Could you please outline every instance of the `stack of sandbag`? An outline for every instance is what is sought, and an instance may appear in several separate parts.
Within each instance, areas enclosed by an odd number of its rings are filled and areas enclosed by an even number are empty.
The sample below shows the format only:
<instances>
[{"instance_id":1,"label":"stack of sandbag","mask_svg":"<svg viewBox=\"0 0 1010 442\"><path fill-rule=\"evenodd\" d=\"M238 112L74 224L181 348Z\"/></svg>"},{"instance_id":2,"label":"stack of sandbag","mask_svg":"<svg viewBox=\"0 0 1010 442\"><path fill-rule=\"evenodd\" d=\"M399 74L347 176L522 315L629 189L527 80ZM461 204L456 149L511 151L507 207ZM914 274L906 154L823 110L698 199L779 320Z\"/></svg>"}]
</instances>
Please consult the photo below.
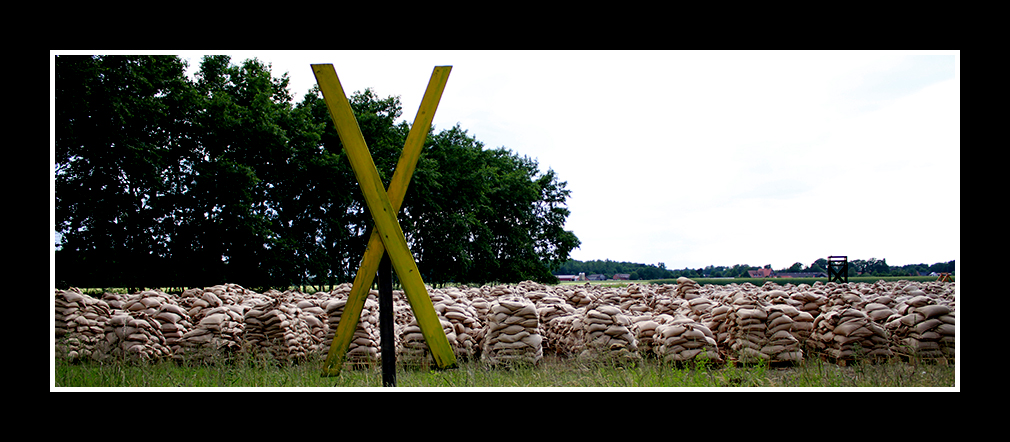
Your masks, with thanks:
<instances>
[{"instance_id":1,"label":"stack of sandbag","mask_svg":"<svg viewBox=\"0 0 1010 442\"><path fill-rule=\"evenodd\" d=\"M295 305L304 312L316 315L321 319L325 319L325 309L321 307L325 301L329 299L329 294L322 292L318 292L309 297L298 299L295 303Z\"/></svg>"},{"instance_id":2,"label":"stack of sandbag","mask_svg":"<svg viewBox=\"0 0 1010 442\"><path fill-rule=\"evenodd\" d=\"M157 290L147 290L137 294L131 295L124 300L122 304L122 309L131 312L143 312L152 316L158 312L163 304L174 304L175 300L169 295Z\"/></svg>"},{"instance_id":3,"label":"stack of sandbag","mask_svg":"<svg viewBox=\"0 0 1010 442\"><path fill-rule=\"evenodd\" d=\"M584 345L584 329L582 325L583 315L578 309L570 313L552 316L545 321L541 320L542 347L544 353L557 355L563 357L578 355Z\"/></svg>"},{"instance_id":4,"label":"stack of sandbag","mask_svg":"<svg viewBox=\"0 0 1010 442\"><path fill-rule=\"evenodd\" d=\"M624 296L623 289L612 287L595 286L593 292L593 305L611 305L619 308L623 300Z\"/></svg>"},{"instance_id":5,"label":"stack of sandbag","mask_svg":"<svg viewBox=\"0 0 1010 442\"><path fill-rule=\"evenodd\" d=\"M582 308L587 306L595 300L595 296L588 289L587 291L588 284L585 286L580 286L570 291L565 291L566 301L575 308Z\"/></svg>"},{"instance_id":6,"label":"stack of sandbag","mask_svg":"<svg viewBox=\"0 0 1010 442\"><path fill-rule=\"evenodd\" d=\"M479 318L478 312L469 304L469 300L462 296L453 296L453 291L448 291L449 296L437 297L432 295L435 310L439 317L449 321L455 338L449 341L458 360L468 360L478 357L480 350L480 340L483 335L483 326Z\"/></svg>"},{"instance_id":7,"label":"stack of sandbag","mask_svg":"<svg viewBox=\"0 0 1010 442\"><path fill-rule=\"evenodd\" d=\"M700 285L695 281L686 277L679 277L677 281L676 294L677 297L687 300L691 300L700 295Z\"/></svg>"},{"instance_id":8,"label":"stack of sandbag","mask_svg":"<svg viewBox=\"0 0 1010 442\"><path fill-rule=\"evenodd\" d=\"M837 310L848 308L861 308L865 302L862 297L862 293L858 289L858 285L854 283L835 283L833 282L826 285L828 302L825 306L829 309L833 308Z\"/></svg>"},{"instance_id":9,"label":"stack of sandbag","mask_svg":"<svg viewBox=\"0 0 1010 442\"><path fill-rule=\"evenodd\" d=\"M793 315L791 309L786 312L793 321L791 332L800 342L801 349L805 345L805 341L808 340L813 332L815 317L808 312L796 309L797 314Z\"/></svg>"},{"instance_id":10,"label":"stack of sandbag","mask_svg":"<svg viewBox=\"0 0 1010 442\"><path fill-rule=\"evenodd\" d=\"M329 348L323 348L328 330L326 310L322 307L323 303L322 299L301 299L295 305L300 309L302 318L308 325L314 343L314 351L326 354ZM325 293L320 292L312 295L318 297L320 296L325 297Z\"/></svg>"},{"instance_id":11,"label":"stack of sandbag","mask_svg":"<svg viewBox=\"0 0 1010 442\"><path fill-rule=\"evenodd\" d=\"M950 310L950 314L944 314L936 317L943 323L937 325L934 331L940 334L939 344L941 351L946 358L956 358L956 313L953 308L953 306L949 306Z\"/></svg>"},{"instance_id":12,"label":"stack of sandbag","mask_svg":"<svg viewBox=\"0 0 1010 442\"><path fill-rule=\"evenodd\" d=\"M675 290L660 292L655 292L651 301L651 313L655 315L659 315L663 314L673 316L680 314L682 310L686 306L688 301L678 297Z\"/></svg>"},{"instance_id":13,"label":"stack of sandbag","mask_svg":"<svg viewBox=\"0 0 1010 442\"><path fill-rule=\"evenodd\" d=\"M246 299L257 294L254 292L234 283L226 283L208 287L201 290L204 292L208 292L218 299L220 303L229 305L236 304L240 304Z\"/></svg>"},{"instance_id":14,"label":"stack of sandbag","mask_svg":"<svg viewBox=\"0 0 1010 442\"><path fill-rule=\"evenodd\" d=\"M647 297L647 303L648 309L645 313L652 315L663 314L657 310L659 310L658 306L663 303L667 303L671 295L669 294L675 291L675 286L670 284L665 284L663 285L653 285L649 286L649 293Z\"/></svg>"},{"instance_id":15,"label":"stack of sandbag","mask_svg":"<svg viewBox=\"0 0 1010 442\"><path fill-rule=\"evenodd\" d=\"M105 329L106 340L103 344L103 355L107 357L146 360L155 360L173 356L172 350L168 347L165 339L161 332L161 324L144 310L119 310L106 322Z\"/></svg>"},{"instance_id":16,"label":"stack of sandbag","mask_svg":"<svg viewBox=\"0 0 1010 442\"><path fill-rule=\"evenodd\" d=\"M767 307L766 329L767 343L760 351L769 356L769 360L773 362L801 362L803 357L802 344L795 334L805 329L808 336L812 326L812 318L807 314L788 304L773 304ZM809 321L804 320L809 317Z\"/></svg>"},{"instance_id":17,"label":"stack of sandbag","mask_svg":"<svg viewBox=\"0 0 1010 442\"><path fill-rule=\"evenodd\" d=\"M722 363L722 357L719 352L714 333L707 327L685 316L680 316L665 324L660 324L655 330L655 351L658 357L664 362L681 363L695 362L702 359L715 363Z\"/></svg>"},{"instance_id":18,"label":"stack of sandbag","mask_svg":"<svg viewBox=\"0 0 1010 442\"><path fill-rule=\"evenodd\" d=\"M224 305L223 301L216 295L214 291L208 290L206 291L200 288L191 288L183 292L179 301L180 306L185 309L191 320L198 323L205 315L207 310L218 308Z\"/></svg>"},{"instance_id":19,"label":"stack of sandbag","mask_svg":"<svg viewBox=\"0 0 1010 442\"><path fill-rule=\"evenodd\" d=\"M109 292L105 292L100 299L107 303L108 306L112 309L121 310L124 300L128 297L127 295ZM71 290L75 290L79 291L79 289L71 288Z\"/></svg>"},{"instance_id":20,"label":"stack of sandbag","mask_svg":"<svg viewBox=\"0 0 1010 442\"><path fill-rule=\"evenodd\" d=\"M823 308L829 301L824 292L818 289L818 290L803 291L795 292L790 295L790 298L802 304L798 309L809 314L814 318L820 315L825 309Z\"/></svg>"},{"instance_id":21,"label":"stack of sandbag","mask_svg":"<svg viewBox=\"0 0 1010 442\"><path fill-rule=\"evenodd\" d=\"M727 319L729 348L732 353L740 362L749 363L769 360L770 356L762 352L768 341L766 332L767 328L766 321L769 316L765 306L756 299L746 293L738 293L735 297Z\"/></svg>"},{"instance_id":22,"label":"stack of sandbag","mask_svg":"<svg viewBox=\"0 0 1010 442\"><path fill-rule=\"evenodd\" d=\"M729 318L732 311L731 305L721 304L714 307L708 316L702 319L700 322L715 333L717 343L722 347L729 348L731 322Z\"/></svg>"},{"instance_id":23,"label":"stack of sandbag","mask_svg":"<svg viewBox=\"0 0 1010 442\"><path fill-rule=\"evenodd\" d=\"M546 285L532 281L527 280L521 282L514 287L514 294L519 294L535 303L536 303L541 299L549 294L550 289Z\"/></svg>"},{"instance_id":24,"label":"stack of sandbag","mask_svg":"<svg viewBox=\"0 0 1010 442\"><path fill-rule=\"evenodd\" d=\"M652 297L647 288L639 284L630 284L624 293L619 305L621 310L629 312L632 315L639 315L647 313L652 310L650 305Z\"/></svg>"},{"instance_id":25,"label":"stack of sandbag","mask_svg":"<svg viewBox=\"0 0 1010 442\"><path fill-rule=\"evenodd\" d=\"M393 303L394 331L398 331L403 327L411 323L414 319L413 313L405 294L402 290L393 290ZM377 291L375 301L378 302ZM399 338L397 336L397 344Z\"/></svg>"},{"instance_id":26,"label":"stack of sandbag","mask_svg":"<svg viewBox=\"0 0 1010 442\"><path fill-rule=\"evenodd\" d=\"M712 300L705 296L696 296L687 301L690 311L689 318L697 322L701 322L711 311L711 310L715 305Z\"/></svg>"},{"instance_id":27,"label":"stack of sandbag","mask_svg":"<svg viewBox=\"0 0 1010 442\"><path fill-rule=\"evenodd\" d=\"M699 318L699 322L714 333L717 343L721 345L726 345L730 340L730 322L729 317L730 313L733 309L731 304L718 302L709 309L708 313Z\"/></svg>"},{"instance_id":28,"label":"stack of sandbag","mask_svg":"<svg viewBox=\"0 0 1010 442\"><path fill-rule=\"evenodd\" d=\"M657 356L656 347L658 344L656 337L657 329L663 324L668 323L673 321L673 317L665 314L659 315L646 314L632 317L632 322L631 329L634 335L638 348L639 354L644 357L650 357Z\"/></svg>"},{"instance_id":29,"label":"stack of sandbag","mask_svg":"<svg viewBox=\"0 0 1010 442\"><path fill-rule=\"evenodd\" d=\"M862 309L867 315L870 320L880 324L886 323L890 318L896 314L896 311L888 306L885 302L888 300L880 298L886 298L884 297L880 297L866 303Z\"/></svg>"},{"instance_id":30,"label":"stack of sandbag","mask_svg":"<svg viewBox=\"0 0 1010 442\"><path fill-rule=\"evenodd\" d=\"M898 304L898 314L884 325L890 334L894 351L905 356L915 356L926 358L955 357L955 315L949 306L925 295L917 295Z\"/></svg>"},{"instance_id":31,"label":"stack of sandbag","mask_svg":"<svg viewBox=\"0 0 1010 442\"><path fill-rule=\"evenodd\" d=\"M174 295L167 294L159 290L146 290L138 294L130 295L125 298L121 298L121 305L122 309L132 314L136 312L142 312L154 319L159 323L160 332L165 339L165 344L174 351L178 348L178 342L186 332L192 328L191 317L186 309L179 305L179 298Z\"/></svg>"},{"instance_id":32,"label":"stack of sandbag","mask_svg":"<svg viewBox=\"0 0 1010 442\"><path fill-rule=\"evenodd\" d=\"M207 309L200 307L198 313L201 319L177 341L179 352L172 355L178 359L186 358L201 359L212 358L223 355L229 355L241 349L243 344L244 318L242 314L228 306L220 306Z\"/></svg>"},{"instance_id":33,"label":"stack of sandbag","mask_svg":"<svg viewBox=\"0 0 1010 442\"><path fill-rule=\"evenodd\" d=\"M513 296L495 299L492 303L485 325L485 333L482 345L481 359L493 365L507 365L515 363L526 364L538 364L543 356L543 338L540 332L540 325L538 313L534 303L523 297Z\"/></svg>"},{"instance_id":34,"label":"stack of sandbag","mask_svg":"<svg viewBox=\"0 0 1010 442\"><path fill-rule=\"evenodd\" d=\"M575 314L576 309L565 301L564 298L554 295L550 295L540 299L536 304L539 318L541 324L545 324L557 317Z\"/></svg>"},{"instance_id":35,"label":"stack of sandbag","mask_svg":"<svg viewBox=\"0 0 1010 442\"><path fill-rule=\"evenodd\" d=\"M777 288L773 288L762 293L763 302L770 305L779 304L783 304L790 305L797 308L802 307L803 303L797 300L792 299L788 292L782 289Z\"/></svg>"},{"instance_id":36,"label":"stack of sandbag","mask_svg":"<svg viewBox=\"0 0 1010 442\"><path fill-rule=\"evenodd\" d=\"M378 290L371 290L366 298L345 357L345 361L355 366L368 365L381 360L381 334L379 326ZM347 303L347 292L340 291L341 297L327 301L324 305L328 319L326 337L320 348L323 353L328 353L338 328L345 307Z\"/></svg>"},{"instance_id":37,"label":"stack of sandbag","mask_svg":"<svg viewBox=\"0 0 1010 442\"><path fill-rule=\"evenodd\" d=\"M600 358L621 362L627 362L640 359L637 342L631 328L631 319L617 307L612 305L594 303L586 309L583 322L585 333L585 348L579 357L591 359Z\"/></svg>"},{"instance_id":38,"label":"stack of sandbag","mask_svg":"<svg viewBox=\"0 0 1010 442\"><path fill-rule=\"evenodd\" d=\"M166 345L172 350L173 354L179 350L179 342L182 338L193 326L191 319L186 311L175 302L165 302L160 305L153 318L161 324L160 329L165 339Z\"/></svg>"},{"instance_id":39,"label":"stack of sandbag","mask_svg":"<svg viewBox=\"0 0 1010 442\"><path fill-rule=\"evenodd\" d=\"M885 358L892 355L888 335L884 328L871 320L863 311L855 308L844 307L832 309L814 319L814 328L807 342L807 347L830 357L838 361L852 360L861 356L873 358Z\"/></svg>"},{"instance_id":40,"label":"stack of sandbag","mask_svg":"<svg viewBox=\"0 0 1010 442\"><path fill-rule=\"evenodd\" d=\"M653 293L655 295L671 295L676 293L677 288L677 284L664 284L656 286L656 287Z\"/></svg>"},{"instance_id":41,"label":"stack of sandbag","mask_svg":"<svg viewBox=\"0 0 1010 442\"><path fill-rule=\"evenodd\" d=\"M487 299L493 299L513 295L513 288L509 286L505 285L497 285L489 287L487 286L482 287L482 291L484 292Z\"/></svg>"},{"instance_id":42,"label":"stack of sandbag","mask_svg":"<svg viewBox=\"0 0 1010 442\"><path fill-rule=\"evenodd\" d=\"M105 337L104 331L105 325L113 311L105 301L88 296L76 289L66 290L55 290L55 335L57 339L56 346L57 354L73 359L91 356L96 347Z\"/></svg>"},{"instance_id":43,"label":"stack of sandbag","mask_svg":"<svg viewBox=\"0 0 1010 442\"><path fill-rule=\"evenodd\" d=\"M484 324L487 316L490 310L491 304L477 289L472 289L466 291L470 307L474 309L481 324Z\"/></svg>"},{"instance_id":44,"label":"stack of sandbag","mask_svg":"<svg viewBox=\"0 0 1010 442\"><path fill-rule=\"evenodd\" d=\"M244 342L243 349L251 354L265 355L278 361L289 362L305 360L316 353L318 343L306 319L313 316L304 313L296 306L285 303L278 298L271 301L260 303L244 312Z\"/></svg>"},{"instance_id":45,"label":"stack of sandbag","mask_svg":"<svg viewBox=\"0 0 1010 442\"><path fill-rule=\"evenodd\" d=\"M399 343L396 347L397 351L397 361L412 366L424 366L435 363L429 347L420 327L415 318L410 323L400 329L399 336ZM452 323L441 315L437 315L443 331L450 345L456 354L455 343L456 339L455 328Z\"/></svg>"}]
</instances>

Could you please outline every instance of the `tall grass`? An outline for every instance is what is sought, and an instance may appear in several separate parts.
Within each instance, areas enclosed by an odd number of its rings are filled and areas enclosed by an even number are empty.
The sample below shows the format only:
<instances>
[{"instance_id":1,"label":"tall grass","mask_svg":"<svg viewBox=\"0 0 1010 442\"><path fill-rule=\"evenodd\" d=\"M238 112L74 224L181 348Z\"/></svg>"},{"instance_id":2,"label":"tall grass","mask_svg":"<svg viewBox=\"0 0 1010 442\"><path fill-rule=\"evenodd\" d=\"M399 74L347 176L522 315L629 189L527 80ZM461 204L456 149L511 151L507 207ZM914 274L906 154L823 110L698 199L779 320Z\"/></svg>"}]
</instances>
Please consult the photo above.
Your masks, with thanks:
<instances>
[{"instance_id":1,"label":"tall grass","mask_svg":"<svg viewBox=\"0 0 1010 442\"><path fill-rule=\"evenodd\" d=\"M955 388L955 366L917 361L894 361L874 363L856 361L841 365L811 357L795 366L777 367L766 364L742 365L735 364L682 366L646 359L633 364L545 357L540 364L492 367L478 361L461 361L456 368L442 370L424 367L398 365L395 385L406 388L495 389L527 388L548 389L584 388L646 388L744 388L753 387L782 389L799 388L903 388L908 387ZM59 359L55 361L54 387L61 388L283 388L290 387L313 388L382 388L381 366L347 369L332 377L320 376L320 362L280 363L262 358L238 358L204 363L167 361L150 363L138 362L101 363L92 361L74 363Z\"/></svg>"}]
</instances>

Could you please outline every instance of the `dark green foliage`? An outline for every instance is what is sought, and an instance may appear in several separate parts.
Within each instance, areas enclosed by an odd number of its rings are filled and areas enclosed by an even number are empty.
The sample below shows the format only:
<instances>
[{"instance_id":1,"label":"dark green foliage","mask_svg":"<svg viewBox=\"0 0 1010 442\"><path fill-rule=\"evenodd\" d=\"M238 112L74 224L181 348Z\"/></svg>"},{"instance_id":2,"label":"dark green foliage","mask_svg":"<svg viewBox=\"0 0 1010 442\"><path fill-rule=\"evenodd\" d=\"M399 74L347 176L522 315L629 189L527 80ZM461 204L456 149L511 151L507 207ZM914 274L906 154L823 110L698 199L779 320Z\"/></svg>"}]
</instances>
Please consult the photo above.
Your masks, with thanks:
<instances>
[{"instance_id":1,"label":"dark green foliage","mask_svg":"<svg viewBox=\"0 0 1010 442\"><path fill-rule=\"evenodd\" d=\"M579 246L578 238L562 228L569 213L564 204L570 192L551 169L542 175L535 161L503 149L487 149L458 126L432 136L422 155L403 209L402 224L417 256L419 268L426 281L438 284L450 282L507 283L531 280L550 283L557 281L551 272L567 259L570 251Z\"/></svg>"},{"instance_id":2,"label":"dark green foliage","mask_svg":"<svg viewBox=\"0 0 1010 442\"><path fill-rule=\"evenodd\" d=\"M56 61L56 178L57 286L103 287L202 286L230 282L252 288L285 287L304 284L329 285L353 280L372 222L323 100L315 88L293 105L286 75L273 77L269 66L253 58L237 65L227 56L204 57L194 82L184 76L185 64L175 56L57 56ZM431 133L401 211L401 223L425 277L436 283L537 280L551 282L551 273L579 243L564 227L568 192L552 171L540 175L536 162L502 149L488 150L457 126L437 134ZM369 89L348 97L382 179L388 184L409 129L407 122L396 123L402 114L398 97L379 98Z\"/></svg>"},{"instance_id":3,"label":"dark green foliage","mask_svg":"<svg viewBox=\"0 0 1010 442\"><path fill-rule=\"evenodd\" d=\"M675 278L681 275L674 271L665 269L664 264L653 265L637 263L612 261L608 259L587 261L568 260L557 269L556 274L575 275L585 273L587 277L596 274L603 275L608 279L613 278L615 274L629 274L631 280L651 280L667 278Z\"/></svg>"},{"instance_id":4,"label":"dark green foliage","mask_svg":"<svg viewBox=\"0 0 1010 442\"><path fill-rule=\"evenodd\" d=\"M186 116L191 113L194 93L183 77L184 65L175 57L113 57L61 56L56 58L56 165L56 231L63 233L64 251L57 259L62 270L58 277L82 285L97 284L105 280L114 280L125 286L159 283L162 275L154 271L170 254L169 240L175 227L165 219L174 211L168 201L179 194L181 183L174 180L173 170L186 166L191 122Z\"/></svg>"},{"instance_id":5,"label":"dark green foliage","mask_svg":"<svg viewBox=\"0 0 1010 442\"><path fill-rule=\"evenodd\" d=\"M664 263L654 265L606 260L581 261L575 260L568 260L558 267L555 273L560 275L601 274L610 279L616 274L630 274L630 280L654 280L667 279L674 280L679 277L698 278L749 278L748 271L763 268L744 264L738 264L731 267L710 265L703 268L695 269L686 268L677 270L667 270ZM897 266L887 266L886 260L871 259L850 261L850 277L856 276L895 277L916 276L920 273L926 275L930 272L942 273L940 272L954 273L955 261L930 265L920 264ZM782 273L795 272L813 273L820 272L826 273L827 259L820 258L806 268L799 262L787 268L775 270ZM792 278L794 282L802 278ZM772 268L766 264L765 268Z\"/></svg>"}]
</instances>

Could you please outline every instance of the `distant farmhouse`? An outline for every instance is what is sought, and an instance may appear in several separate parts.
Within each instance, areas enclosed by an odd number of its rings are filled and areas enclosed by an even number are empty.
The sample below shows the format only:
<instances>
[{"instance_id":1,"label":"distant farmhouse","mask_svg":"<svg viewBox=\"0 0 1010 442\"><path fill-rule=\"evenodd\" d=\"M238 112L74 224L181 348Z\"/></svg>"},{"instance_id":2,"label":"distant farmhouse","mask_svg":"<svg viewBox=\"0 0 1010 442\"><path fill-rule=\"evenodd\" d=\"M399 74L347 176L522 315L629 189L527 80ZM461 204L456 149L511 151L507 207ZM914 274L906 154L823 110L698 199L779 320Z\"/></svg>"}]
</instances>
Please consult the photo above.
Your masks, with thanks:
<instances>
[{"instance_id":1,"label":"distant farmhouse","mask_svg":"<svg viewBox=\"0 0 1010 442\"><path fill-rule=\"evenodd\" d=\"M773 273L772 277L783 278L827 278L827 274L823 272L798 272L796 273Z\"/></svg>"}]
</instances>

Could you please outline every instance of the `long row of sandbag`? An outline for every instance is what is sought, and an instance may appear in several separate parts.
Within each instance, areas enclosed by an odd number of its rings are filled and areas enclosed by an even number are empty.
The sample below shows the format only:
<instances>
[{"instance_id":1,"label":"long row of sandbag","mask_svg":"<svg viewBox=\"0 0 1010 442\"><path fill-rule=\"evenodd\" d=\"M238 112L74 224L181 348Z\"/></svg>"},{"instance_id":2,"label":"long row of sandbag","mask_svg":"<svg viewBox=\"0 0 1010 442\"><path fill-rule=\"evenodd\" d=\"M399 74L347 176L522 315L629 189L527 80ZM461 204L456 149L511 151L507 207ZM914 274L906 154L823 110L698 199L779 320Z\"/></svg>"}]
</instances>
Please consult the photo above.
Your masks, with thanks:
<instances>
[{"instance_id":1,"label":"long row of sandbag","mask_svg":"<svg viewBox=\"0 0 1010 442\"><path fill-rule=\"evenodd\" d=\"M955 353L955 284L946 283L914 283L906 281L868 283L763 284L700 285L686 277L673 284L612 287L585 284L548 286L527 281L522 284L429 289L434 308L458 358L480 360L492 364L520 362L537 364L546 353L561 357L630 360L649 356L682 363L701 357L711 360L798 362L812 353L839 359L867 356L913 355L952 358ZM281 360L304 360L326 356L351 287L346 283L330 291L307 294L296 291L256 293L231 283L171 295L154 290L128 295L103 294L100 300L75 290L56 290L55 298L57 350L68 357L188 358L225 353L262 353ZM394 292L395 349L402 360L428 361L430 354L402 291ZM371 291L353 337L348 361L369 363L381 360L376 291Z\"/></svg>"}]
</instances>

